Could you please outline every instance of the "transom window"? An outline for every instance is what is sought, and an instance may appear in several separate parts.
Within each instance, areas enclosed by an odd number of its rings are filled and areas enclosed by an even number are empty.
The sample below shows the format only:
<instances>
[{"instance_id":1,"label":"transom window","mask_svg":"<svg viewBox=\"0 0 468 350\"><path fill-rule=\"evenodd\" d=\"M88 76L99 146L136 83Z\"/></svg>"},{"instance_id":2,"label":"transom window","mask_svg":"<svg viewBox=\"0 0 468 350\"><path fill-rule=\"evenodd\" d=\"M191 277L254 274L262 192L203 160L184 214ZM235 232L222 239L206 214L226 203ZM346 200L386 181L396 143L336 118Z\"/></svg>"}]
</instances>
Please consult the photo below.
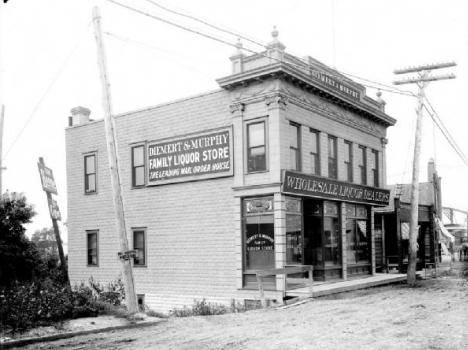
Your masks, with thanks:
<instances>
[{"instance_id":1,"label":"transom window","mask_svg":"<svg viewBox=\"0 0 468 350\"><path fill-rule=\"evenodd\" d=\"M265 126L265 122L258 122L256 123L252 123L247 125L247 148L248 160L247 162L248 172L266 171L266 143Z\"/></svg>"}]
</instances>

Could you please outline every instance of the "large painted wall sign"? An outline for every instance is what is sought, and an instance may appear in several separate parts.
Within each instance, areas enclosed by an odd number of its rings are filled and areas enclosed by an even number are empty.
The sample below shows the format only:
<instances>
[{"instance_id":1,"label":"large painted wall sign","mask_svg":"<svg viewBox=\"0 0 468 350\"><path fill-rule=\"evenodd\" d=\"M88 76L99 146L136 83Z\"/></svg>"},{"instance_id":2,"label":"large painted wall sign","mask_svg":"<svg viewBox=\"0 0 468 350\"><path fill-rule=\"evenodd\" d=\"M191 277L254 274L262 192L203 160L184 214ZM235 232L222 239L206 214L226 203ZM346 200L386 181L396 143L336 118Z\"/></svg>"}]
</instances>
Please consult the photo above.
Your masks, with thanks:
<instances>
[{"instance_id":1,"label":"large painted wall sign","mask_svg":"<svg viewBox=\"0 0 468 350\"><path fill-rule=\"evenodd\" d=\"M147 153L148 185L155 185L229 176L233 176L233 163L232 128L225 128L208 131L187 137L176 137L168 140L151 142L147 143Z\"/></svg>"}]
</instances>

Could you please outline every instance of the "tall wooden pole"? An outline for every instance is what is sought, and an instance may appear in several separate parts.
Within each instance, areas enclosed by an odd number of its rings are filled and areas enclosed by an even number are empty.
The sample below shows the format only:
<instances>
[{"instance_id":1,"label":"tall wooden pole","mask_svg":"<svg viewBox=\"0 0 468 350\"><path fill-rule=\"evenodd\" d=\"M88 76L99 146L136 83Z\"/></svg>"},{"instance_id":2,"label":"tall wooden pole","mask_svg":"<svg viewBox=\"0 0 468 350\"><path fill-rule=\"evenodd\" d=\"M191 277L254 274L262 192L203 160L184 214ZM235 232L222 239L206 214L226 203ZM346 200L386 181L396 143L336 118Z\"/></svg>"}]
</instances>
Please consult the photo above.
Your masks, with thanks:
<instances>
[{"instance_id":1,"label":"tall wooden pole","mask_svg":"<svg viewBox=\"0 0 468 350\"><path fill-rule=\"evenodd\" d=\"M127 307L129 312L134 313L138 312L138 304L135 290L132 263L133 259L130 253L126 231L126 224L124 210L124 204L121 186L121 177L119 169L115 127L111 103L111 97L106 64L106 59L104 47L101 35L101 19L98 7L94 7L93 12L94 34L96 39L98 55L98 61L102 90L102 100L104 112L105 129L110 168L114 207L116 216L116 226L120 249L119 257L121 262L125 291L125 298Z\"/></svg>"},{"instance_id":2,"label":"tall wooden pole","mask_svg":"<svg viewBox=\"0 0 468 350\"><path fill-rule=\"evenodd\" d=\"M4 118L4 106L0 104L0 201L3 197L3 186L2 188L3 180L3 169L4 171L3 164L3 138Z\"/></svg>"},{"instance_id":3,"label":"tall wooden pole","mask_svg":"<svg viewBox=\"0 0 468 350\"><path fill-rule=\"evenodd\" d=\"M419 193L419 159L421 148L422 120L423 119L424 93L425 87L432 81L448 79L455 79L454 74L434 77L429 75L431 70L450 67L457 65L454 62L441 64L433 64L405 69L395 70L395 74L413 73L414 72L418 73L418 77L393 82L397 85L415 83L419 87L418 94L417 122L416 126L414 151L412 180L411 193L411 205L409 243L409 260L407 274L407 283L410 285L416 285L416 273L418 249L418 245L417 241L419 232L418 225ZM419 248L424 250L424 247Z\"/></svg>"},{"instance_id":4,"label":"tall wooden pole","mask_svg":"<svg viewBox=\"0 0 468 350\"><path fill-rule=\"evenodd\" d=\"M417 119L415 136L415 140L413 162L411 194L411 204L410 211L411 215L410 220L409 249L409 261L407 275L407 283L413 286L416 282L416 270L418 246L417 247L418 229L418 219L419 197L419 164L420 160L422 125L423 115L424 90L423 86L419 86L418 97Z\"/></svg>"}]
</instances>

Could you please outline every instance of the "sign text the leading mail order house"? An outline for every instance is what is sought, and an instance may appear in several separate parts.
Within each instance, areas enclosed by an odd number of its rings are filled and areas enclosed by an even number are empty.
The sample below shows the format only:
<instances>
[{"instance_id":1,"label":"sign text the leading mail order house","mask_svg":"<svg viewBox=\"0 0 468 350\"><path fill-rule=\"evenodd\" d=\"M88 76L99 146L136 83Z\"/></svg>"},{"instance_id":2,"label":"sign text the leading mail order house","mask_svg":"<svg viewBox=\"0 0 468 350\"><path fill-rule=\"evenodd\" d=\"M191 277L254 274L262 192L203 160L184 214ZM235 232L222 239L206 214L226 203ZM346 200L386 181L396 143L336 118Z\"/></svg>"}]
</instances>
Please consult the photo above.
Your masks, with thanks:
<instances>
[{"instance_id":1,"label":"sign text the leading mail order house","mask_svg":"<svg viewBox=\"0 0 468 350\"><path fill-rule=\"evenodd\" d=\"M344 201L362 203L373 205L385 206L389 204L390 195L390 191L385 189L354 184L305 174L297 173L289 171L285 171L282 192L323 198L327 198Z\"/></svg>"},{"instance_id":2,"label":"sign text the leading mail order house","mask_svg":"<svg viewBox=\"0 0 468 350\"><path fill-rule=\"evenodd\" d=\"M147 147L148 169L148 184L153 185L202 179L229 176L233 175L232 152L232 128L221 129L208 131L187 137L179 137L159 142L150 142Z\"/></svg>"}]
</instances>

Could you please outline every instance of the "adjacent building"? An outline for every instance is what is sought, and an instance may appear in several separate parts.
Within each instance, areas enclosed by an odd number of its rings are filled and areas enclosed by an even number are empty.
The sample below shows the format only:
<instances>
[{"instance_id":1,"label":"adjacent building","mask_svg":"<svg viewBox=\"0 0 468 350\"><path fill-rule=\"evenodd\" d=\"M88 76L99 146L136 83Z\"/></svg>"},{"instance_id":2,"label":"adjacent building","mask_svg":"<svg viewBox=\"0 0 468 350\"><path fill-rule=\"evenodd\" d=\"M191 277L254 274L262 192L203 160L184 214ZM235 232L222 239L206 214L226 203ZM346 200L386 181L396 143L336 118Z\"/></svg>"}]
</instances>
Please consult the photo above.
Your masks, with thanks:
<instances>
[{"instance_id":1,"label":"adjacent building","mask_svg":"<svg viewBox=\"0 0 468 350\"><path fill-rule=\"evenodd\" d=\"M365 88L311 57L299 58L288 54L275 29L265 52L248 56L243 53L241 43L231 58L232 74L218 80L219 90L115 116L115 121L129 243L136 251L134 270L136 288L140 299L151 308L161 311L192 304L195 298L224 303L233 299L240 301L258 299L255 271L294 265L313 265L315 280L343 280L377 273L374 208L389 205L390 193L385 187L385 162L386 130L397 122L385 113L385 103L379 95L376 100L367 96ZM117 238L103 119L91 121L87 108L74 108L66 134L68 190L69 272L72 283L93 278L105 283L114 280L120 273ZM272 299L282 299L284 286L282 277L265 278L267 296Z\"/></svg>"},{"instance_id":2,"label":"adjacent building","mask_svg":"<svg viewBox=\"0 0 468 350\"><path fill-rule=\"evenodd\" d=\"M375 234L379 241L376 257L378 269L389 272L407 272L409 257L409 241L411 210L411 192L412 184L399 184L387 187L390 191L390 202L388 206L377 208L375 216ZM442 247L450 247L453 237L442 224L442 201L441 180L436 170L435 162L432 158L428 164L427 182L419 182L418 219L418 231L417 242L418 246L417 261L417 269L421 270L429 266L433 267L441 261Z\"/></svg>"}]
</instances>

